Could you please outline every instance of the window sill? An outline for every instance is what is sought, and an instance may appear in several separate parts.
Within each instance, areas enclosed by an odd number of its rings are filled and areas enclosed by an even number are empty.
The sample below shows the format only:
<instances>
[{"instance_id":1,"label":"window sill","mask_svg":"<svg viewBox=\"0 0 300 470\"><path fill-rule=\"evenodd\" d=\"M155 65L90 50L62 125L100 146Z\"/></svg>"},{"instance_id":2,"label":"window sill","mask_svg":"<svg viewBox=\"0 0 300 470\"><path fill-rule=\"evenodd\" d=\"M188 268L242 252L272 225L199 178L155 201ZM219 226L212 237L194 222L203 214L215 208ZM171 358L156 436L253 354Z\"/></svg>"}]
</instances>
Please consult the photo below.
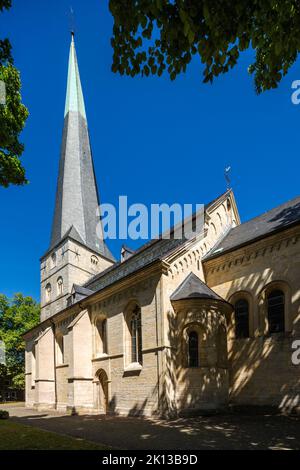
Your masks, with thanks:
<instances>
[{"instance_id":1,"label":"window sill","mask_svg":"<svg viewBox=\"0 0 300 470\"><path fill-rule=\"evenodd\" d=\"M143 367L142 366L140 363L136 362L130 364L124 368L124 372L141 371Z\"/></svg>"},{"instance_id":2,"label":"window sill","mask_svg":"<svg viewBox=\"0 0 300 470\"><path fill-rule=\"evenodd\" d=\"M67 367L70 365L66 363L59 363L61 364L57 364L56 367L57 368L62 368Z\"/></svg>"},{"instance_id":3,"label":"window sill","mask_svg":"<svg viewBox=\"0 0 300 470\"><path fill-rule=\"evenodd\" d=\"M94 358L96 359L106 357L108 357L108 354L106 353L99 353L95 354Z\"/></svg>"},{"instance_id":4,"label":"window sill","mask_svg":"<svg viewBox=\"0 0 300 470\"><path fill-rule=\"evenodd\" d=\"M290 337L291 335L291 331L282 331L278 332L268 332L264 334L264 336L266 339L273 338L281 338Z\"/></svg>"}]
</instances>

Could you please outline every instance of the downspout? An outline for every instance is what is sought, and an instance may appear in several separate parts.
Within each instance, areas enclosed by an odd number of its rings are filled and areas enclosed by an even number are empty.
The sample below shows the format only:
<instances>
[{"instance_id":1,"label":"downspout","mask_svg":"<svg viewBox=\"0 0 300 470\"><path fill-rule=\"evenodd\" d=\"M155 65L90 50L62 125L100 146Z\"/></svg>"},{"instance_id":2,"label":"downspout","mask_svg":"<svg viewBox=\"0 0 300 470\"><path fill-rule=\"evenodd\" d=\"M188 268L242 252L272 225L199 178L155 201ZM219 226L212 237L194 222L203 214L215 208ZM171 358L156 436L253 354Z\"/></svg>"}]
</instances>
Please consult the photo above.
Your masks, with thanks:
<instances>
[{"instance_id":1,"label":"downspout","mask_svg":"<svg viewBox=\"0 0 300 470\"><path fill-rule=\"evenodd\" d=\"M53 341L54 359L54 377L55 395L55 409L57 409L57 381L56 362L56 349L55 336L56 330L54 321L50 319L51 324L53 333Z\"/></svg>"}]
</instances>

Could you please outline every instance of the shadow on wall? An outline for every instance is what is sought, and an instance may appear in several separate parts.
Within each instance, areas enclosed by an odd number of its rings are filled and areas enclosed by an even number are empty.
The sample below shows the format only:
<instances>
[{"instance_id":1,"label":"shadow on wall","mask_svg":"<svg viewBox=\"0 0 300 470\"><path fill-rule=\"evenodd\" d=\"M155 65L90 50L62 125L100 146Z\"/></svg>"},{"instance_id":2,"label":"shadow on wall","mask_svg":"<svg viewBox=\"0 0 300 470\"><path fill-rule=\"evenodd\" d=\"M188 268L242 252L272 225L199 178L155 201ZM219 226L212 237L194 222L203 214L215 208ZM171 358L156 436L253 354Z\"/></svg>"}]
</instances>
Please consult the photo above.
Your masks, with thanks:
<instances>
[{"instance_id":1,"label":"shadow on wall","mask_svg":"<svg viewBox=\"0 0 300 470\"><path fill-rule=\"evenodd\" d=\"M252 331L249 338L241 339L234 339L234 316L232 316L228 329L229 340L228 344L230 396L230 403L241 405L274 406L285 412L300 411L300 367L292 364L292 344L295 339L300 339L300 290L292 296L287 282L275 280L271 269L263 274L254 273L246 278L232 281L228 294L229 301L237 292L243 292L252 297L252 304L250 308L250 324L252 324ZM280 287L285 293L285 323L288 331L268 335L266 296L266 291ZM289 278L288 268L282 275L283 279ZM288 211L282 216L289 220L290 216ZM229 275L223 274L225 283Z\"/></svg>"},{"instance_id":2,"label":"shadow on wall","mask_svg":"<svg viewBox=\"0 0 300 470\"><path fill-rule=\"evenodd\" d=\"M159 395L157 415L168 417L177 417L180 410L186 410L201 414L212 411L211 403L217 402L222 394L226 380L228 384L228 403L237 406L245 406L274 407L284 412L291 412L300 410L300 380L299 367L292 364L292 344L293 340L300 337L299 292L292 296L286 290L287 301L290 305L287 312L291 319L291 332L278 333L270 335L266 334L266 307L262 299L264 289L276 284L273 280L273 274L270 270L270 274L255 274L244 279L232 281L228 294L228 301L235 294L242 291L252 294L253 304L250 312L255 318L251 318L252 326L249 338L241 339L233 339L234 315L230 317L227 331L228 339L227 343L228 357L224 357L223 350L227 345L220 347L220 351L215 351L216 357L215 365L205 364L205 353L200 352L200 367L192 369L185 366L182 361L180 330L178 315L168 311L169 348L164 352L165 370L160 376L159 380L153 388L150 396L141 403L136 403L129 411L128 416L142 416L149 413L149 408ZM117 412L117 398L114 394L110 401L109 410L112 414ZM222 343L221 338L217 340L217 346ZM284 277L288 277L288 273L284 273Z\"/></svg>"},{"instance_id":3,"label":"shadow on wall","mask_svg":"<svg viewBox=\"0 0 300 470\"><path fill-rule=\"evenodd\" d=\"M239 291L245 291L252 294L252 308L250 312L252 325L252 331L249 338L241 339L234 339L234 313L228 318L227 329L227 341L228 361L220 359L218 350L217 369L204 367L194 370L186 368L180 359L180 348L178 315L168 312L170 350L166 359L166 374L163 391L160 400L163 414L172 415L181 407L196 408L203 398L207 402L207 397L211 397L211 401L218 400L224 386L225 376L228 371L228 401L230 405L257 407L274 407L285 413L300 412L300 368L292 363L292 344L295 339L300 339L300 290L292 295L291 289L288 283L274 278L274 274L271 270L236 280L225 279L223 282L230 280L231 284L227 297L228 301ZM287 331L280 333L268 334L266 293L279 288L284 292L285 300L285 323ZM289 267L281 273L284 280L289 278ZM289 219L288 211L284 216ZM216 345L220 346L219 338Z\"/></svg>"},{"instance_id":4,"label":"shadow on wall","mask_svg":"<svg viewBox=\"0 0 300 470\"><path fill-rule=\"evenodd\" d=\"M170 348L166 351L165 364L166 368L159 402L161 415L168 417L202 415L223 411L227 405L228 389L228 366L227 355L226 332L219 330L223 327L218 318L213 319L209 313L210 321L205 316L200 323L192 319L185 321L186 317L180 319L180 315L169 311L168 316L169 342ZM182 333L186 330L197 331L199 339L199 367L188 367L187 337Z\"/></svg>"},{"instance_id":5,"label":"shadow on wall","mask_svg":"<svg viewBox=\"0 0 300 470\"><path fill-rule=\"evenodd\" d=\"M142 417L146 414L145 412L149 399L146 398L142 403L137 403L131 408L127 414L127 416L132 417ZM119 414L117 406L117 398L115 394L114 394L109 402L109 414L118 416ZM157 386L155 386L152 395L157 393Z\"/></svg>"}]
</instances>

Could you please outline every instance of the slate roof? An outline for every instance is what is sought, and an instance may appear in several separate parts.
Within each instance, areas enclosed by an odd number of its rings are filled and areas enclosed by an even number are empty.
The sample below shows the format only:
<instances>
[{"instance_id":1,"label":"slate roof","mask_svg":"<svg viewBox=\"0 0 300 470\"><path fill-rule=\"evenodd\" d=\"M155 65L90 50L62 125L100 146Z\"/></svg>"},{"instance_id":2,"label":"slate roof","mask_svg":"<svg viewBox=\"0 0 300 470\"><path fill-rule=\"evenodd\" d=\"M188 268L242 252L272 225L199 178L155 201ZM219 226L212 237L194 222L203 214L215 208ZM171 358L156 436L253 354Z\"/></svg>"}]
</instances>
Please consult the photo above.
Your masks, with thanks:
<instances>
[{"instance_id":1,"label":"slate roof","mask_svg":"<svg viewBox=\"0 0 300 470\"><path fill-rule=\"evenodd\" d=\"M299 196L265 213L231 229L225 236L204 258L205 261L218 257L225 253L235 250L240 247L244 246L300 223L300 196Z\"/></svg>"},{"instance_id":2,"label":"slate roof","mask_svg":"<svg viewBox=\"0 0 300 470\"><path fill-rule=\"evenodd\" d=\"M73 284L72 291L71 295L67 298L67 306L69 306L77 302L82 300L95 292L82 286L75 284Z\"/></svg>"},{"instance_id":3,"label":"slate roof","mask_svg":"<svg viewBox=\"0 0 300 470\"><path fill-rule=\"evenodd\" d=\"M73 284L73 288L72 291L83 296L87 296L92 294L93 292L93 291L82 286L81 285Z\"/></svg>"},{"instance_id":4,"label":"slate roof","mask_svg":"<svg viewBox=\"0 0 300 470\"><path fill-rule=\"evenodd\" d=\"M164 257L186 241L186 239L161 239L152 241L144 245L141 249L137 251L131 256L122 262L120 260L84 284L84 286L94 291L100 290L129 275L134 273L139 270L148 266L154 262L164 258Z\"/></svg>"},{"instance_id":5,"label":"slate roof","mask_svg":"<svg viewBox=\"0 0 300 470\"><path fill-rule=\"evenodd\" d=\"M73 35L72 37L69 60L68 78L63 135L57 185L55 208L53 220L50 246L48 252L60 243L72 226L73 231L82 243L92 250L114 261L114 258L103 240L97 236L96 227L101 230L100 219L96 216L99 205L98 189L95 176L87 122L86 118L84 102L78 66Z\"/></svg>"},{"instance_id":6,"label":"slate roof","mask_svg":"<svg viewBox=\"0 0 300 470\"><path fill-rule=\"evenodd\" d=\"M211 289L201 280L194 273L190 273L185 279L173 293L170 298L172 302L173 301L183 300L190 299L209 299L221 301L225 302L225 300L217 294Z\"/></svg>"}]
</instances>

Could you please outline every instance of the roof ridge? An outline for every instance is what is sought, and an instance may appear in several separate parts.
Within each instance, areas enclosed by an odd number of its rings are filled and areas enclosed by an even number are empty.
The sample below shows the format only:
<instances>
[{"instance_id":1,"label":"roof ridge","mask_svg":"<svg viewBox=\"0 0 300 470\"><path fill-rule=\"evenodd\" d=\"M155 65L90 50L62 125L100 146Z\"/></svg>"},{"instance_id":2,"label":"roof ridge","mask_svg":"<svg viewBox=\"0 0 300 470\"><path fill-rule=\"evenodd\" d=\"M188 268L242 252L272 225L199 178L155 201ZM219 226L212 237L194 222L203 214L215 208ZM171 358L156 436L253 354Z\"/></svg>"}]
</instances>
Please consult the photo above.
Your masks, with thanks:
<instances>
[{"instance_id":1,"label":"roof ridge","mask_svg":"<svg viewBox=\"0 0 300 470\"><path fill-rule=\"evenodd\" d=\"M220 296L203 281L192 271L184 279L181 283L170 296L170 300L172 301L188 299L197 299L195 298L203 299L207 299L218 300L223 302L227 302Z\"/></svg>"}]
</instances>

